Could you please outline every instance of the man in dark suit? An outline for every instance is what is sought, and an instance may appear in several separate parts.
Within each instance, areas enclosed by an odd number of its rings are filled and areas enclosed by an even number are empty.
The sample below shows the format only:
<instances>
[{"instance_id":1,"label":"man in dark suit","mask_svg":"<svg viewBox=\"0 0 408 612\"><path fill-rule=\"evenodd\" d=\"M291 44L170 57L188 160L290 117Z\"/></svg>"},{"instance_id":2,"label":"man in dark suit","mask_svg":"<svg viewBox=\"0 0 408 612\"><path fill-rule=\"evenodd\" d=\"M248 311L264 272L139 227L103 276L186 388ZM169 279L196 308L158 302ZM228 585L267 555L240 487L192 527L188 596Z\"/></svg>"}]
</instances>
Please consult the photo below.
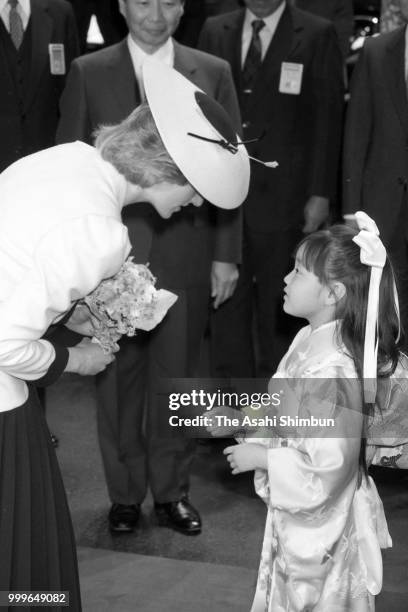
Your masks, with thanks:
<instances>
[{"instance_id":1,"label":"man in dark suit","mask_svg":"<svg viewBox=\"0 0 408 612\"><path fill-rule=\"evenodd\" d=\"M302 10L310 12L314 14L332 21L337 33L339 42L342 52L344 58L346 58L350 49L350 38L353 32L353 25L354 21L353 16L353 0L293 0L293 5Z\"/></svg>"},{"instance_id":2,"label":"man in dark suit","mask_svg":"<svg viewBox=\"0 0 408 612\"><path fill-rule=\"evenodd\" d=\"M288 321L282 314L283 277L287 273L294 247L302 232L309 232L318 228L329 216L329 203L335 196L340 142L343 93L342 59L333 25L327 21L289 6L282 0L245 0L246 9L208 19L202 30L199 47L230 62L239 96L245 141L262 136L258 142L248 145L251 155L264 161L278 161L279 167L273 170L258 164L253 165L249 196L244 204L244 242L243 261L236 293L214 316L212 335L215 343L212 358L217 376L270 377L288 345L293 330L288 329ZM257 308L257 341L252 343L252 304L255 293ZM254 344L260 354L257 367L254 362Z\"/></svg>"},{"instance_id":3,"label":"man in dark suit","mask_svg":"<svg viewBox=\"0 0 408 612\"><path fill-rule=\"evenodd\" d=\"M55 136L59 115L59 97L64 87L66 74L72 59L78 55L77 31L71 7L65 0L15 0L15 3L2 3L0 26L0 80L1 84L0 101L0 172L19 158L55 144ZM10 13L12 26L10 33Z\"/></svg>"},{"instance_id":4,"label":"man in dark suit","mask_svg":"<svg viewBox=\"0 0 408 612\"><path fill-rule=\"evenodd\" d=\"M158 395L160 379L172 377L184 378L196 375L201 339L205 328L210 289L217 305L232 295L238 275L236 263L241 260L241 211L226 212L212 211L207 204L199 209L189 207L165 222L149 211L144 214L131 212L125 217L136 262L149 262L160 286L178 293L178 300L159 327L149 334L139 333L135 339L124 339L114 367L98 380L99 405L98 416L99 438L112 508L109 516L111 531L132 531L137 522L141 503L150 484L160 522L188 534L200 533L201 518L188 499L188 480L194 445L189 441L160 433L160 418L168 418L168 408ZM224 106L239 128L239 108L229 66L226 62L176 43L171 37L183 12L183 1L170 3L154 0L142 4L129 0L120 0L120 8L127 21L130 36L119 44L79 59L73 63L61 104L62 115L58 133L59 142L79 139L90 142L92 130L101 123L116 123L141 102L143 95L141 67L147 53L170 64ZM146 419L144 436L143 427L144 413Z\"/></svg>"},{"instance_id":5,"label":"man in dark suit","mask_svg":"<svg viewBox=\"0 0 408 612\"><path fill-rule=\"evenodd\" d=\"M349 52L350 40L353 30L353 17L354 13L353 8L353 0L290 0L290 4L304 11L310 12L316 15L332 21L337 33L341 49L345 58ZM207 0L207 15L212 16L234 10L245 4L243 0Z\"/></svg>"},{"instance_id":6,"label":"man in dark suit","mask_svg":"<svg viewBox=\"0 0 408 612\"><path fill-rule=\"evenodd\" d=\"M348 214L360 210L366 211L377 223L383 241L390 253L398 275L400 294L403 310L403 321L407 330L408 274L407 190L408 186L408 109L406 77L407 73L406 47L407 27L403 26L391 32L367 39L353 74L351 85L351 95L346 118L343 169L343 212Z\"/></svg>"}]
</instances>

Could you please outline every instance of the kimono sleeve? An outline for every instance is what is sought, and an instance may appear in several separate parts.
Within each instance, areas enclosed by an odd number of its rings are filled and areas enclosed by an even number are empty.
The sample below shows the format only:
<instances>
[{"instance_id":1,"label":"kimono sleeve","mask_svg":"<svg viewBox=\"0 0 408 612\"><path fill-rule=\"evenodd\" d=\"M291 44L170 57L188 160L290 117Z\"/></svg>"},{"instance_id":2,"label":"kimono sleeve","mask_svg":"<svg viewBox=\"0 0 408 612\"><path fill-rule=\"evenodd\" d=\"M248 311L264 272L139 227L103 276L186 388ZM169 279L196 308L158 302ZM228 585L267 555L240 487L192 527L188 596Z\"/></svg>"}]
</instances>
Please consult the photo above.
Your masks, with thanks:
<instances>
[{"instance_id":1,"label":"kimono sleeve","mask_svg":"<svg viewBox=\"0 0 408 612\"><path fill-rule=\"evenodd\" d=\"M279 408L277 432L279 436L279 444L274 444L267 450L268 470L256 474L255 481L258 489L262 490L262 498L267 494L269 503L272 507L295 513L306 513L322 511L343 493L344 489L349 486L355 486L359 468L359 459L363 421L360 401L361 391L358 381L338 378L308 378L288 381L287 396L290 389L290 399L288 403L282 402ZM291 422L281 418L289 416L295 420Z\"/></svg>"}]
</instances>

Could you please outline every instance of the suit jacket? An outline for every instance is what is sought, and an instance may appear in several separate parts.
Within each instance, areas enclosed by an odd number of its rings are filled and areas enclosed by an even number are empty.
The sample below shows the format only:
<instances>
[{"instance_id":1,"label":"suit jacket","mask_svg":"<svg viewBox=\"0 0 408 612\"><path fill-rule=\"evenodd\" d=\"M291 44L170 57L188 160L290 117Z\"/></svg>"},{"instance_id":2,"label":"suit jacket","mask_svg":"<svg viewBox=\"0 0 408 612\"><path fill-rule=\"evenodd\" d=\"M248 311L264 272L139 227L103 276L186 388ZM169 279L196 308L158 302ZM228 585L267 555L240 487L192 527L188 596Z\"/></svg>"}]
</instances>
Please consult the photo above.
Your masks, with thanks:
<instances>
[{"instance_id":1,"label":"suit jacket","mask_svg":"<svg viewBox=\"0 0 408 612\"><path fill-rule=\"evenodd\" d=\"M335 198L341 129L343 98L342 58L333 26L327 21L310 14L287 6L282 16L257 76L244 121L244 138L248 139L265 134L259 142L248 147L252 155L265 161L278 160L279 168L272 170L253 163L250 192L244 207L245 220L253 230L264 231L292 229L302 225L304 204L311 195ZM237 11L207 19L200 38L200 48L228 60L231 65L237 90L241 93L241 41L245 10ZM303 65L303 75L300 95L295 95L279 92L282 62L291 62Z\"/></svg>"},{"instance_id":2,"label":"suit jacket","mask_svg":"<svg viewBox=\"0 0 408 612\"><path fill-rule=\"evenodd\" d=\"M206 17L206 11L205 0L184 0L184 12L179 25L174 35L175 39L181 43L191 47L196 47L200 31Z\"/></svg>"},{"instance_id":3,"label":"suit jacket","mask_svg":"<svg viewBox=\"0 0 408 612\"><path fill-rule=\"evenodd\" d=\"M0 103L0 171L21 157L55 144L55 133L59 117L59 98L65 83L65 75L50 75L49 44L59 43L64 45L67 71L72 60L78 53L77 31L71 7L65 0L31 0L31 14L30 18L31 36L31 62L28 92L21 107L13 76L12 77L6 55L0 45L0 80L1 84Z\"/></svg>"},{"instance_id":4,"label":"suit jacket","mask_svg":"<svg viewBox=\"0 0 408 612\"><path fill-rule=\"evenodd\" d=\"M394 31L366 41L353 75L351 86L351 94L346 121L344 151L344 162L343 211L350 214L361 208L374 218L386 243L390 245L395 231L399 231L399 214L406 205L406 196L408 181L408 107L405 77L405 26Z\"/></svg>"},{"instance_id":5,"label":"suit jacket","mask_svg":"<svg viewBox=\"0 0 408 612\"><path fill-rule=\"evenodd\" d=\"M176 289L209 284L211 261L239 262L241 254L241 211L223 211L205 203L200 209L189 207L176 214L169 220L162 220L149 205L142 215L140 204L136 207L128 206L124 212L124 219L127 225L136 261L143 262L149 261L154 274L159 278L160 285ZM73 63L61 101L61 118L57 134L57 142L65 142L79 139L91 143L93 130L100 124L120 122L141 102L139 91L126 39L116 45L77 59ZM240 124L238 103L229 66L223 61L175 42L175 68L224 106L236 124L238 132Z\"/></svg>"},{"instance_id":6,"label":"suit jacket","mask_svg":"<svg viewBox=\"0 0 408 612\"><path fill-rule=\"evenodd\" d=\"M344 57L349 53L350 43L350 36L352 35L354 22L353 15L353 0L295 0L295 6L300 9L325 18L332 21L337 33L341 49Z\"/></svg>"}]
</instances>

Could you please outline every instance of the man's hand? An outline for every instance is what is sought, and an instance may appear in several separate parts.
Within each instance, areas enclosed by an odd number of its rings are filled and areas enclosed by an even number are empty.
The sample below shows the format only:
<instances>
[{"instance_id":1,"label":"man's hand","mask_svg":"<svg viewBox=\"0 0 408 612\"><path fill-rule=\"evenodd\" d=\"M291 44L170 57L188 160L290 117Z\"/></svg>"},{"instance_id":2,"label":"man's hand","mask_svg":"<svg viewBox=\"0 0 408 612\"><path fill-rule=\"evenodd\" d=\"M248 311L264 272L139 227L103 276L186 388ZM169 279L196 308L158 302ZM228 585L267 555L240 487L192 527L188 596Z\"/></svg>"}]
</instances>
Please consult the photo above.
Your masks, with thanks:
<instances>
[{"instance_id":1,"label":"man's hand","mask_svg":"<svg viewBox=\"0 0 408 612\"><path fill-rule=\"evenodd\" d=\"M72 331L82 335L92 337L95 332L95 327L93 323L95 320L88 307L84 304L77 304L72 314L69 319L65 322L65 326Z\"/></svg>"},{"instance_id":2,"label":"man's hand","mask_svg":"<svg viewBox=\"0 0 408 612\"><path fill-rule=\"evenodd\" d=\"M104 370L115 358L112 353L106 354L98 343L92 341L88 338L84 338L77 346L68 348L69 357L65 371L79 374L84 376L97 374Z\"/></svg>"},{"instance_id":3,"label":"man's hand","mask_svg":"<svg viewBox=\"0 0 408 612\"><path fill-rule=\"evenodd\" d=\"M329 199L321 196L311 196L305 205L304 212L305 223L302 231L306 234L316 231L322 224L326 222L329 216Z\"/></svg>"},{"instance_id":4,"label":"man's hand","mask_svg":"<svg viewBox=\"0 0 408 612\"><path fill-rule=\"evenodd\" d=\"M257 469L267 469L267 448L262 445L254 443L245 443L237 445L231 446L224 449L223 453L227 456L227 460L231 467L233 475Z\"/></svg>"},{"instance_id":5,"label":"man's hand","mask_svg":"<svg viewBox=\"0 0 408 612\"><path fill-rule=\"evenodd\" d=\"M213 306L216 310L221 304L232 296L236 287L239 275L238 269L236 264L232 263L213 261L211 273L211 296L214 300Z\"/></svg>"}]
</instances>

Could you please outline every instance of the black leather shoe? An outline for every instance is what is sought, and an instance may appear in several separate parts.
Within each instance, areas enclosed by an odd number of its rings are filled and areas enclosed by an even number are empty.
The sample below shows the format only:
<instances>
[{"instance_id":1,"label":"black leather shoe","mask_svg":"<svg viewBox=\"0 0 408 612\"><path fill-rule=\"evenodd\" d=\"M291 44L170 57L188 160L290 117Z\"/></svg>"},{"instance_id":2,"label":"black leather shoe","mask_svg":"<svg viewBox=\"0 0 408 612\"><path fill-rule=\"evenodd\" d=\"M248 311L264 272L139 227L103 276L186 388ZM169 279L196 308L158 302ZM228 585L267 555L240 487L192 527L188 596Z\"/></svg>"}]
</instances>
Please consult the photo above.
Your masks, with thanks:
<instances>
[{"instance_id":1,"label":"black leather shoe","mask_svg":"<svg viewBox=\"0 0 408 612\"><path fill-rule=\"evenodd\" d=\"M197 535L201 533L201 519L199 513L191 504L186 497L181 499L181 500L173 502L163 503L155 503L155 509L158 520L159 526L167 526L186 535Z\"/></svg>"},{"instance_id":2,"label":"black leather shoe","mask_svg":"<svg viewBox=\"0 0 408 612\"><path fill-rule=\"evenodd\" d=\"M108 516L110 532L119 533L129 533L134 531L140 516L140 506L136 505L126 505L114 503L112 506Z\"/></svg>"}]
</instances>

